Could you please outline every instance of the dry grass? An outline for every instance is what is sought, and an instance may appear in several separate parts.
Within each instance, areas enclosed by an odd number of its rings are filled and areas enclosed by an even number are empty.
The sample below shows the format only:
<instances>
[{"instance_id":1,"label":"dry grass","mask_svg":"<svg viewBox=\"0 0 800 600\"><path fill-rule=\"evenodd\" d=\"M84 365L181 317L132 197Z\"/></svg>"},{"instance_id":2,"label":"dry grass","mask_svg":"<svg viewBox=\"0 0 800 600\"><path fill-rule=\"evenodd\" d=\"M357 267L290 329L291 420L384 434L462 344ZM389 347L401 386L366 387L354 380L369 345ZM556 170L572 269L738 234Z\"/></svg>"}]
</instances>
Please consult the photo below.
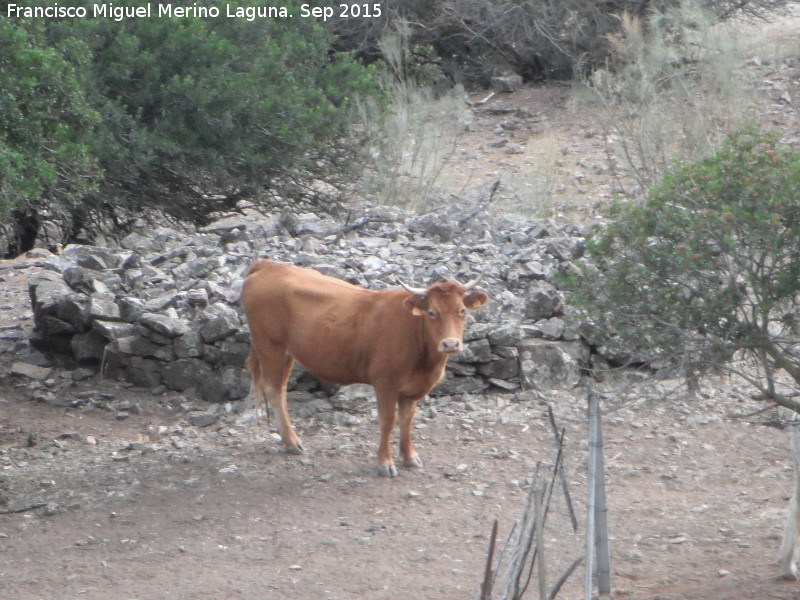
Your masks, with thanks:
<instances>
[{"instance_id":1,"label":"dry grass","mask_svg":"<svg viewBox=\"0 0 800 600\"><path fill-rule=\"evenodd\" d=\"M695 160L710 153L726 135L755 118L764 104L753 71L746 69L747 50L744 38L735 24L715 24L713 18L692 2L688 2L672 10L652 14L646 21L624 16L622 33L611 39L614 61L608 68L596 71L590 79L577 86L576 102L594 102L607 137L616 141L612 170L626 193L637 195L643 193L667 171L674 160Z\"/></svg>"},{"instance_id":2,"label":"dry grass","mask_svg":"<svg viewBox=\"0 0 800 600\"><path fill-rule=\"evenodd\" d=\"M389 100L387 108L380 110L375 105L361 104L357 121L365 134L367 162L360 185L363 196L379 204L393 205L419 210L429 205L434 198L441 195L440 180L444 168L456 149L458 141L473 117L465 101L465 92L459 85L438 95L429 87L418 84L405 70L405 55L408 51L408 36L402 27L382 40L381 47L390 72L384 88Z\"/></svg>"}]
</instances>

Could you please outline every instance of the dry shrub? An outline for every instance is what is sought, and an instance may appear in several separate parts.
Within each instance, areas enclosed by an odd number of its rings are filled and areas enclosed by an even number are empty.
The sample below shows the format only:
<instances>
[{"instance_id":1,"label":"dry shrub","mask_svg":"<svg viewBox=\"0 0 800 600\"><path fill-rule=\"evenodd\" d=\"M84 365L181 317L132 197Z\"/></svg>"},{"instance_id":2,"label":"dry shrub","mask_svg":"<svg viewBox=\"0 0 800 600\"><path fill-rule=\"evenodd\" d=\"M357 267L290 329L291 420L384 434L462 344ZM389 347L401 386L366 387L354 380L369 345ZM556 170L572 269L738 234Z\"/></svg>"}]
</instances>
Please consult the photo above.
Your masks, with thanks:
<instances>
[{"instance_id":1,"label":"dry shrub","mask_svg":"<svg viewBox=\"0 0 800 600\"><path fill-rule=\"evenodd\" d=\"M756 114L759 101L755 83L745 68L745 44L732 25L719 23L716 16L694 1L641 17L625 14L620 18L621 32L608 37L612 55L605 68L596 70L578 86L577 101L592 100L601 104L607 139L613 143L612 170L622 189L629 193L643 193L666 172L674 160L695 160L706 155L718 146L722 139Z\"/></svg>"},{"instance_id":2,"label":"dry shrub","mask_svg":"<svg viewBox=\"0 0 800 600\"><path fill-rule=\"evenodd\" d=\"M440 194L438 187L443 168L455 150L459 138L465 131L472 117L465 100L464 89L458 86L437 95L432 88L419 84L405 69L408 52L408 26L402 25L392 33L384 37L380 44L388 69L384 87L388 100L387 106L381 108L376 103L363 102L359 105L358 132L365 160L360 193L371 201L413 209L422 209Z\"/></svg>"},{"instance_id":3,"label":"dry shrub","mask_svg":"<svg viewBox=\"0 0 800 600\"><path fill-rule=\"evenodd\" d=\"M587 73L602 65L608 57L608 36L620 31L619 15L626 13L644 18L653 13L674 10L685 3L681 0L616 0L610 3L591 0L391 0L381 4L381 17L371 19L332 19L329 25L336 37L336 49L355 52L363 61L372 62L383 57L380 41L400 23L409 23L410 65L435 65L448 80L468 85L488 85L490 78L499 71L514 72L529 81L558 79L567 81L577 72ZM719 22L737 15L762 17L786 6L787 0L698 0L703 9Z\"/></svg>"}]
</instances>

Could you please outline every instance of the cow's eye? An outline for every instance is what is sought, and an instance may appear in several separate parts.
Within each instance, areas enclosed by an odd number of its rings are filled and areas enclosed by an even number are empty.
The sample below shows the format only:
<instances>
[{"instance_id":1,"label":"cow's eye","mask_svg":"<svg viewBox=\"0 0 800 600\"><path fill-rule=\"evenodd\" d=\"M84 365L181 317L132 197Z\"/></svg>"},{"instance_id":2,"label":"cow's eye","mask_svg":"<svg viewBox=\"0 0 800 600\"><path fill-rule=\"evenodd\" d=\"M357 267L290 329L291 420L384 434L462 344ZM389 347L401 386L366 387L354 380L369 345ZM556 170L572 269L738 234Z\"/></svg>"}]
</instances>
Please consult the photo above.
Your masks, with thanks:
<instances>
[{"instance_id":1,"label":"cow's eye","mask_svg":"<svg viewBox=\"0 0 800 600\"><path fill-rule=\"evenodd\" d=\"M462 307L459 312L459 314L461 318L465 318L467 313L467 309Z\"/></svg>"},{"instance_id":2,"label":"cow's eye","mask_svg":"<svg viewBox=\"0 0 800 600\"><path fill-rule=\"evenodd\" d=\"M432 319L434 319L438 317L438 313L436 311L431 309L427 311L428 316Z\"/></svg>"}]
</instances>

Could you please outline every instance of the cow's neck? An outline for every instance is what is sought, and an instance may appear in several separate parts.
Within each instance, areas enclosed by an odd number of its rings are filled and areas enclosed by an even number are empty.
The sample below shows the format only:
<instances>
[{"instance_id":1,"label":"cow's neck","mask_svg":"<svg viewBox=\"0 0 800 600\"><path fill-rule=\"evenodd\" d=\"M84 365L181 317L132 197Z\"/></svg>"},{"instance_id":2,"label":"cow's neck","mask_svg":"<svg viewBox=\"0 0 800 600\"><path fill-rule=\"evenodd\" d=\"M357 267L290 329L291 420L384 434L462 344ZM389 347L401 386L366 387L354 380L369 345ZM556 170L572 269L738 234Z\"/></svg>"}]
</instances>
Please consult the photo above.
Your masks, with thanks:
<instances>
[{"instance_id":1,"label":"cow's neck","mask_svg":"<svg viewBox=\"0 0 800 600\"><path fill-rule=\"evenodd\" d=\"M439 352L437 346L429 343L424 330L424 323L419 327L420 341L422 349L417 368L421 371L429 371L438 373L443 369L448 358L447 354Z\"/></svg>"}]
</instances>

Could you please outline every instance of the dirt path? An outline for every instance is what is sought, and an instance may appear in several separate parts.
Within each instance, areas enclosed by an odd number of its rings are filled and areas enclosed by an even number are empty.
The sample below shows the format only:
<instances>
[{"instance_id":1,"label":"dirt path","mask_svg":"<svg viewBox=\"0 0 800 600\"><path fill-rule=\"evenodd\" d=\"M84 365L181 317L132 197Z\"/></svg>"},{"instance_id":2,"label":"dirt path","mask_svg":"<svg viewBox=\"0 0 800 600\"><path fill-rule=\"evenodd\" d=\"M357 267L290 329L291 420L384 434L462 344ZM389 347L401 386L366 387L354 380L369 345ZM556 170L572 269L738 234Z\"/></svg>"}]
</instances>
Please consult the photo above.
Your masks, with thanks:
<instances>
[{"instance_id":1,"label":"dirt path","mask_svg":"<svg viewBox=\"0 0 800 600\"><path fill-rule=\"evenodd\" d=\"M367 413L358 427L324 427L307 421L301 429L309 454L299 458L282 454L274 437L250 425L226 424L195 429L166 408L166 400L104 383L59 390L59 397L82 405L75 408L56 407L26 399L28 385L5 379L0 424L0 484L6 510L46 503L45 508L0 516L0 596L6 598L221 598L328 599L373 598L470 599L480 579L491 521L498 517L503 538L524 504L527 479L535 462L553 460L552 436L539 403L503 405L502 399L477 399L424 408L416 436L427 466L421 471L404 470L396 481L376 477L374 463L376 425ZM617 597L675 599L798 598L798 585L775 581L777 552L791 476L783 431L723 418L747 405L736 399L708 399L685 409L643 401L610 416L606 424L609 496ZM552 398L560 422L567 427L569 483L583 529L585 436L578 399L565 395ZM557 498L548 530L548 563L554 573L580 554L582 542L569 528L562 498ZM562 598L580 596L580 574L569 583ZM122 418L115 406L142 406L142 413Z\"/></svg>"}]
</instances>

